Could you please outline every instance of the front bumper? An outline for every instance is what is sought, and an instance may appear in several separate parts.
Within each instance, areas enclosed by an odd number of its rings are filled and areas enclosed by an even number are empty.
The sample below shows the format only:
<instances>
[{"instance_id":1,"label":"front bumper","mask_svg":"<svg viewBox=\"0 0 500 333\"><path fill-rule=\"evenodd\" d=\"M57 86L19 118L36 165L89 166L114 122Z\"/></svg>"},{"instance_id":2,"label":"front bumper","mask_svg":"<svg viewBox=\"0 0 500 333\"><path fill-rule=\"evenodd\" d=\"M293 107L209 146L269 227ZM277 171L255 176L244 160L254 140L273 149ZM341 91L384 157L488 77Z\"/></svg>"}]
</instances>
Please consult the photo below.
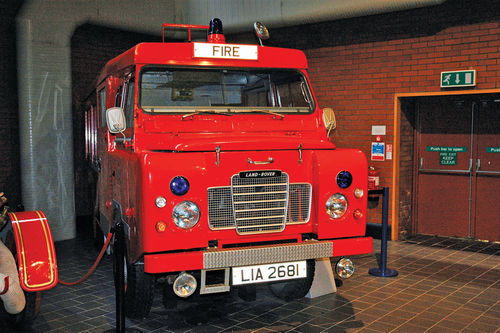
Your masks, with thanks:
<instances>
[{"instance_id":1,"label":"front bumper","mask_svg":"<svg viewBox=\"0 0 500 333\"><path fill-rule=\"evenodd\" d=\"M333 240L317 241L313 240L295 244L287 244L268 246L247 247L224 249L210 249L198 251L152 254L146 254L144 258L145 272L150 273L163 273L181 271L222 268L284 262L339 256L355 255L359 254L372 253L372 237L359 237Z\"/></svg>"}]
</instances>

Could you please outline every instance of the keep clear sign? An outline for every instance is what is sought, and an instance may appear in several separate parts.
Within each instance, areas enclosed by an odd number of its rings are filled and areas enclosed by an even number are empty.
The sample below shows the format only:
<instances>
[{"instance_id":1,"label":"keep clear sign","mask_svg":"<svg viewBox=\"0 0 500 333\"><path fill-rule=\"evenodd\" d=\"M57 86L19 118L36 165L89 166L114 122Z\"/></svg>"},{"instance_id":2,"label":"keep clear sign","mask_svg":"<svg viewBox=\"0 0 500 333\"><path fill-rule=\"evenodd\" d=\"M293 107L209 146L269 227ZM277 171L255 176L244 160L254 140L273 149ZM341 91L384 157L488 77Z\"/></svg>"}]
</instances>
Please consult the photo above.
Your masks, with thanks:
<instances>
[{"instance_id":1,"label":"keep clear sign","mask_svg":"<svg viewBox=\"0 0 500 333\"><path fill-rule=\"evenodd\" d=\"M427 146L425 151L432 152L439 152L440 165L456 165L457 163L457 153L460 152L466 152L468 148L464 147L454 147L432 146Z\"/></svg>"}]
</instances>

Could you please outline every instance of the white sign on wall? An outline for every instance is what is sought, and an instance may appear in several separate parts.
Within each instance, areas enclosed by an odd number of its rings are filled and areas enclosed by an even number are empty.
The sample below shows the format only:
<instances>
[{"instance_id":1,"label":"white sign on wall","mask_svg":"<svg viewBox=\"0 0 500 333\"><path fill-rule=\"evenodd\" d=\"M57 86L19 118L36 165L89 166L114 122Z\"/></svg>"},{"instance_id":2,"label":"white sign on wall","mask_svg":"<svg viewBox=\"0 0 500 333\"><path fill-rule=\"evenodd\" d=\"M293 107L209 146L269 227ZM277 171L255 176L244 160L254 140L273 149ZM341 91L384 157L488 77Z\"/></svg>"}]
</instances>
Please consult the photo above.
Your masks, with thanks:
<instances>
[{"instance_id":1,"label":"white sign on wall","mask_svg":"<svg viewBox=\"0 0 500 333\"><path fill-rule=\"evenodd\" d=\"M373 125L372 128L372 135L386 135L386 126L384 125Z\"/></svg>"}]
</instances>

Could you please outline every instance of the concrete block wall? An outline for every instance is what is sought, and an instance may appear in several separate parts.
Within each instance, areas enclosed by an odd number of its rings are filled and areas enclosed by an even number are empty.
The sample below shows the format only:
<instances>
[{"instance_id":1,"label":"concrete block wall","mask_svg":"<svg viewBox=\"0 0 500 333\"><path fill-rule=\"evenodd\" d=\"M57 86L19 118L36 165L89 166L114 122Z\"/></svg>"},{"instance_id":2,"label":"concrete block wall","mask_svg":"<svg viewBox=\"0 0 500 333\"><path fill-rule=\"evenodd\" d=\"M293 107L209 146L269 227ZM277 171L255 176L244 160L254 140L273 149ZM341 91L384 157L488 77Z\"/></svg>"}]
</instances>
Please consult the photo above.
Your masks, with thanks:
<instances>
[{"instance_id":1,"label":"concrete block wall","mask_svg":"<svg viewBox=\"0 0 500 333\"><path fill-rule=\"evenodd\" d=\"M5 192L9 200L9 204L12 208L21 203L21 191L19 165L20 164L19 145L17 87L16 54L16 47L15 16L23 1L8 1L2 0L0 3L0 53L2 56L0 58L0 192Z\"/></svg>"}]
</instances>

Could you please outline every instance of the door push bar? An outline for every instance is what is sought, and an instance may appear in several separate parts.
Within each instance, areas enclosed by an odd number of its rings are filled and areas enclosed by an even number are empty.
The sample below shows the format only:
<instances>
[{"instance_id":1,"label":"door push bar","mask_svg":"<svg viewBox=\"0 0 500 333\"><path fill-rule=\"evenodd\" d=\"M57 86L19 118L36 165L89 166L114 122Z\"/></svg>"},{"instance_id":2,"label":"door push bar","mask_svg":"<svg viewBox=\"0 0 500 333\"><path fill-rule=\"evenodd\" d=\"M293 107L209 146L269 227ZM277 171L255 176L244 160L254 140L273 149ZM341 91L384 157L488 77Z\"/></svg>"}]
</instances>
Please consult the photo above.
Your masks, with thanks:
<instances>
[{"instance_id":1,"label":"door push bar","mask_svg":"<svg viewBox=\"0 0 500 333\"><path fill-rule=\"evenodd\" d=\"M480 170L481 164L481 160L479 159L477 159L477 164L476 173L481 174L499 175L500 175L500 171L484 171Z\"/></svg>"},{"instance_id":2,"label":"door push bar","mask_svg":"<svg viewBox=\"0 0 500 333\"><path fill-rule=\"evenodd\" d=\"M421 172L443 173L453 173L468 174L472 172L472 167L473 161L474 160L470 159L469 164L469 168L468 170L464 170L442 169L428 169L422 168L423 164L423 158L420 158L420 167L418 171Z\"/></svg>"}]
</instances>

